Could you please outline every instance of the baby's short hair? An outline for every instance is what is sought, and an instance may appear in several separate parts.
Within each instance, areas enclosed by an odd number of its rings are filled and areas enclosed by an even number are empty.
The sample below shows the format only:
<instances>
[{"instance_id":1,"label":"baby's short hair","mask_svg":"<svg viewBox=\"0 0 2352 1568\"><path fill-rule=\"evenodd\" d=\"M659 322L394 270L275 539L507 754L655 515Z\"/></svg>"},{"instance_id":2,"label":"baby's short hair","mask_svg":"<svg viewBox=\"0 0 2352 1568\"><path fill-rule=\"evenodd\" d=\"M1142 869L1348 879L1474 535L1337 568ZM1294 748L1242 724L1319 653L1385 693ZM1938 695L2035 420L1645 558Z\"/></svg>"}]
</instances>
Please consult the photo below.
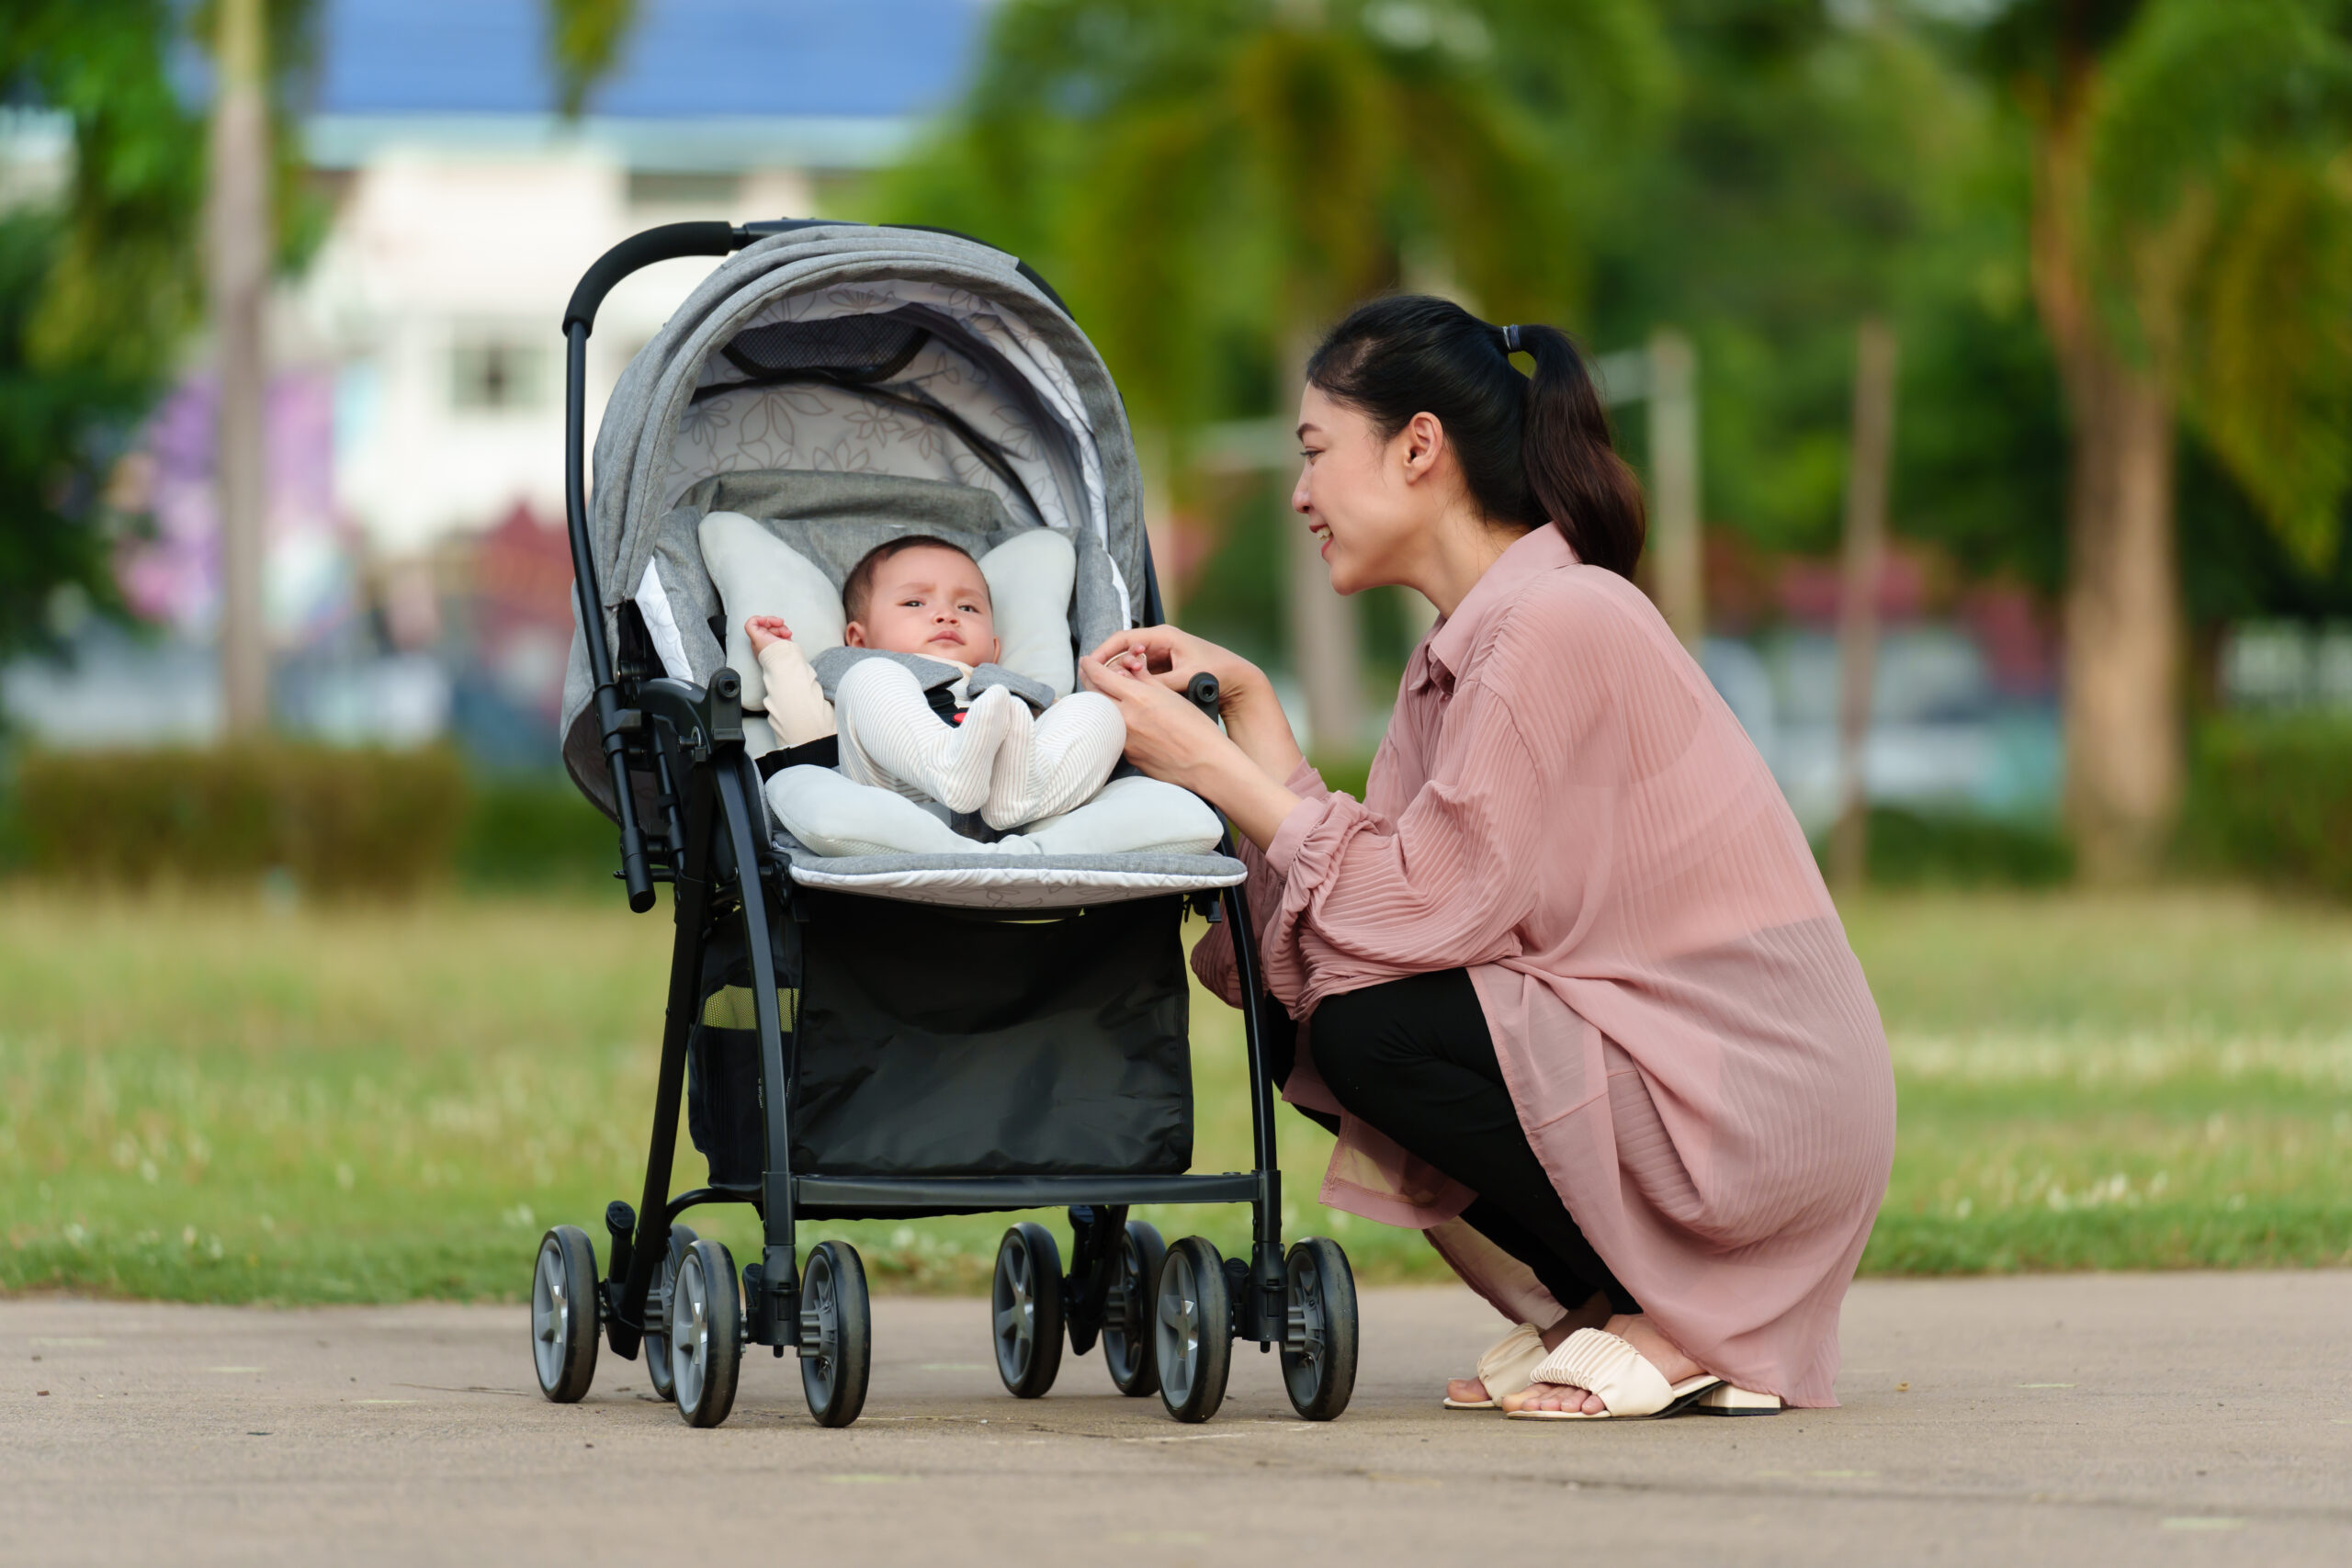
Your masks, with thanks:
<instances>
[{"instance_id":1,"label":"baby's short hair","mask_svg":"<svg viewBox=\"0 0 2352 1568\"><path fill-rule=\"evenodd\" d=\"M868 612L875 572L880 565L899 555L913 548L933 547L955 553L978 565L977 559L960 547L940 537L922 535L909 535L885 542L864 556L849 572L842 588L843 607L848 621L863 621ZM983 591L987 585L983 575Z\"/></svg>"}]
</instances>

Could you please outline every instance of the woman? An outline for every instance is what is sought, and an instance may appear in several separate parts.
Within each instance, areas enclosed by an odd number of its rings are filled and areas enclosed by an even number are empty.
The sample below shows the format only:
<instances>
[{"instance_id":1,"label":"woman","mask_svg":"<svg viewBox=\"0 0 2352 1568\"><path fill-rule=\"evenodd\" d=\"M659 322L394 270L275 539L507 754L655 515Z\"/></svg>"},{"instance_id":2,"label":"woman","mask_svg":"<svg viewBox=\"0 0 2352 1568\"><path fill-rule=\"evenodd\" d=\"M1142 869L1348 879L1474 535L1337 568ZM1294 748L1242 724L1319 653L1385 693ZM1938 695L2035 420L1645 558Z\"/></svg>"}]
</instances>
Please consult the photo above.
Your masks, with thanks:
<instances>
[{"instance_id":1,"label":"woman","mask_svg":"<svg viewBox=\"0 0 2352 1568\"><path fill-rule=\"evenodd\" d=\"M1570 340L1550 327L1494 328L1445 301L1408 296L1363 306L1340 325L1310 361L1298 428L1305 465L1293 498L1341 594L1395 583L1421 592L1443 617L1412 656L1363 803L1329 791L1305 761L1263 673L1230 652L1167 626L1121 633L1084 662L1088 682L1121 704L1132 761L1218 806L1243 839L1270 994L1300 1026L1291 1062L1269 1052L1288 1100L1340 1131L1322 1201L1384 1222L1422 1228L1464 1279L1520 1325L1448 1392L1447 1404L1551 1419L1834 1404L1838 1311L1883 1195L1893 1145L1894 1091L1881 1021L1802 833L1736 720L1631 578L1645 530L1637 484L1611 448L1600 401ZM1195 951L1203 980L1238 1004L1229 938L1218 928ZM1202 669L1220 679L1224 733L1176 694Z\"/></svg>"}]
</instances>

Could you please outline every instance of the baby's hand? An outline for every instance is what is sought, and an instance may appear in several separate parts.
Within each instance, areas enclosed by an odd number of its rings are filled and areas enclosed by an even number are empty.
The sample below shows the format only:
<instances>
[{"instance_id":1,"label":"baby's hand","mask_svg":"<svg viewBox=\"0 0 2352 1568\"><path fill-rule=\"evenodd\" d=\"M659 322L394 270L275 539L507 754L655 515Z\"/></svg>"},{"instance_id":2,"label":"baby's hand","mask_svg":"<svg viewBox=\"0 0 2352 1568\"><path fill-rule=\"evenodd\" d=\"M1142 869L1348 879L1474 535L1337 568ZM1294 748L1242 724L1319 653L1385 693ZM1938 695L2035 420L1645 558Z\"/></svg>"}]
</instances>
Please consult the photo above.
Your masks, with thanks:
<instances>
[{"instance_id":1,"label":"baby's hand","mask_svg":"<svg viewBox=\"0 0 2352 1568\"><path fill-rule=\"evenodd\" d=\"M747 620L745 626L755 657L777 642L791 639L792 634L784 619L775 616L753 616Z\"/></svg>"}]
</instances>

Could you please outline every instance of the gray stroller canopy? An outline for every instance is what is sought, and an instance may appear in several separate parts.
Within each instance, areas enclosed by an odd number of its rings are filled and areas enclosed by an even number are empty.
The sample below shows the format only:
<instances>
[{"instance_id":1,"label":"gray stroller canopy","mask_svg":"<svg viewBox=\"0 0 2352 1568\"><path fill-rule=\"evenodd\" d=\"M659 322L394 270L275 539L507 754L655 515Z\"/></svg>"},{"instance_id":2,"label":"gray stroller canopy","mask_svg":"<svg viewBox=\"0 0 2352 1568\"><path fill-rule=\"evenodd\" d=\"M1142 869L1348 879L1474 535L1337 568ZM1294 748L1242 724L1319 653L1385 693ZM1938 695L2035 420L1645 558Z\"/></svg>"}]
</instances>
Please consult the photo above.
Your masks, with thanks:
<instances>
[{"instance_id":1,"label":"gray stroller canopy","mask_svg":"<svg viewBox=\"0 0 2352 1568\"><path fill-rule=\"evenodd\" d=\"M1073 534L1085 555L1108 558L1111 595L1130 625L1143 619L1147 547L1133 439L1109 372L1078 326L1005 254L963 238L918 231L842 224L803 228L761 240L718 265L625 369L604 412L594 441L589 523L608 645L619 647L619 607L635 598L659 554L674 559L715 476L764 472L855 473L958 483L991 492L1016 523ZM600 753L584 636L574 630L560 730L568 771L591 799L610 813L610 779ZM684 626L681 647L693 679L706 683L724 660L718 641L702 626Z\"/></svg>"}]
</instances>

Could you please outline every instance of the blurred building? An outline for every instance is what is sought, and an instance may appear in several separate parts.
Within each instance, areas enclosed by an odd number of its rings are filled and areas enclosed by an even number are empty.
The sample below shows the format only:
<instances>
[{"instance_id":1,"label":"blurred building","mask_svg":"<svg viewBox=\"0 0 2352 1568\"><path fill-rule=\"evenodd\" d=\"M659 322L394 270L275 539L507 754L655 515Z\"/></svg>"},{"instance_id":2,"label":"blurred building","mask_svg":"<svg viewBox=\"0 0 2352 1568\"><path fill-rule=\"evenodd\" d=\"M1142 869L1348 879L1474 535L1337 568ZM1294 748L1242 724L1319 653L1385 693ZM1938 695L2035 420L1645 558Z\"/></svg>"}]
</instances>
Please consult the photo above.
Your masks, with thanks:
<instances>
[{"instance_id":1,"label":"blurred building","mask_svg":"<svg viewBox=\"0 0 2352 1568\"><path fill-rule=\"evenodd\" d=\"M506 763L552 760L554 710L570 626L568 566L562 556L562 306L590 262L628 234L664 221L804 216L905 148L920 118L952 96L987 8L980 0L642 0L619 62L575 121L559 116L542 0L323 0L315 99L302 143L328 216L323 243L272 309L268 574L278 718L292 728L349 739L412 740L454 725L469 750ZM141 641L98 632L74 669L19 668L6 678L11 711L58 743L130 741L153 723L76 721L79 712L145 713L130 689L172 689L173 735L198 739L219 724L208 651L217 592L210 494L209 390L200 367L156 416L143 458L158 533L125 561L125 585L161 637ZM711 265L683 260L636 275L606 299L590 344L590 426L619 371ZM20 127L21 155L0 161L0 192L57 186L58 127Z\"/></svg>"},{"instance_id":2,"label":"blurred building","mask_svg":"<svg viewBox=\"0 0 2352 1568\"><path fill-rule=\"evenodd\" d=\"M1865 788L1871 802L1927 811L2031 818L2055 815L2063 761L2056 637L2044 607L2016 587L1930 585L1930 559L1912 549L1891 552L1878 585L1877 605L1882 626L1863 763ZM1702 663L1761 752L1801 821L1813 832L1827 828L1838 809L1840 653L1836 633L1841 583L1838 563L1798 558L1762 563L1725 619L1746 635L1710 637L1702 649Z\"/></svg>"}]
</instances>

